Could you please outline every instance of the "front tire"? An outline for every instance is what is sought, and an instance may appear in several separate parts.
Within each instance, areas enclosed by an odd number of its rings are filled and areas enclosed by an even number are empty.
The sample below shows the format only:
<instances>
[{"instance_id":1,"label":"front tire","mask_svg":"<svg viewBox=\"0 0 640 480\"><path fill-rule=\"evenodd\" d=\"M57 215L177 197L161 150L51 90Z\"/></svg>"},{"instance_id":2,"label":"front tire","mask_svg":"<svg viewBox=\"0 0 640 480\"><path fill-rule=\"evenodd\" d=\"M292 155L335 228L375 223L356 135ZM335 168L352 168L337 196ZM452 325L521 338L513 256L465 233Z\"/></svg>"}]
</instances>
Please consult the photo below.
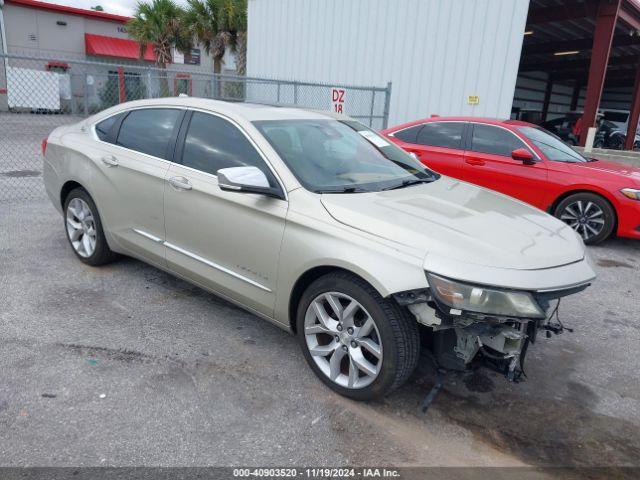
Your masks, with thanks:
<instances>
[{"instance_id":1,"label":"front tire","mask_svg":"<svg viewBox=\"0 0 640 480\"><path fill-rule=\"evenodd\" d=\"M585 192L571 195L558 204L554 212L554 216L565 222L577 232L582 237L585 244L594 245L600 243L608 238L612 234L615 224L615 213L609 202L599 195Z\"/></svg>"},{"instance_id":2,"label":"front tire","mask_svg":"<svg viewBox=\"0 0 640 480\"><path fill-rule=\"evenodd\" d=\"M88 192L82 188L76 188L69 193L64 204L64 212L65 230L70 244L75 254L83 263L93 266L103 265L109 263L115 259L116 255L110 250L105 237L97 207Z\"/></svg>"},{"instance_id":3,"label":"front tire","mask_svg":"<svg viewBox=\"0 0 640 480\"><path fill-rule=\"evenodd\" d=\"M385 299L370 285L360 278L346 272L334 272L321 277L312 283L303 294L298 305L296 323L298 339L306 359L315 374L329 387L342 395L359 400L368 400L383 397L406 382L417 365L420 347L417 323L391 299Z\"/></svg>"}]
</instances>

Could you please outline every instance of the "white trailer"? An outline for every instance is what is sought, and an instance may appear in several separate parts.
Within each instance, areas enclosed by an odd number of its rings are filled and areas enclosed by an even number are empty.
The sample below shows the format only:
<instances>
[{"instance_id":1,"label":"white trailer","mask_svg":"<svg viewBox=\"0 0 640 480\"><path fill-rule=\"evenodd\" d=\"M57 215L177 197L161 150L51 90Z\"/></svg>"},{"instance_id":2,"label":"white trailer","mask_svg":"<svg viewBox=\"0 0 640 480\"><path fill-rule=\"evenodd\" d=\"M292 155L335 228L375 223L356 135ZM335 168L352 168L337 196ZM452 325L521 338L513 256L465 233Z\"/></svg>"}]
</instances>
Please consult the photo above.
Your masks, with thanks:
<instances>
[{"instance_id":1,"label":"white trailer","mask_svg":"<svg viewBox=\"0 0 640 480\"><path fill-rule=\"evenodd\" d=\"M10 109L21 109L38 110L59 111L61 108L61 88L60 76L58 73L14 67L9 66L7 69L7 93L8 105Z\"/></svg>"}]
</instances>

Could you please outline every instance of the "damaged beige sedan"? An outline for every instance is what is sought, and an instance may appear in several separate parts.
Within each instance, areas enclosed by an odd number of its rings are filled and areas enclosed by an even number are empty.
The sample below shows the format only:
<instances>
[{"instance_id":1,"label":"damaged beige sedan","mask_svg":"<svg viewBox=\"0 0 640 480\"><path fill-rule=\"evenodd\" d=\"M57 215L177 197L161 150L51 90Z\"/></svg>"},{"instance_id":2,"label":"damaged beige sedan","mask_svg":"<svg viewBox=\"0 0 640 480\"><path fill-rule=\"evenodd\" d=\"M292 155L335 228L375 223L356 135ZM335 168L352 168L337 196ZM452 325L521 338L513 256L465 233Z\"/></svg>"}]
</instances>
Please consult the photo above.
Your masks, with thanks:
<instances>
[{"instance_id":1,"label":"damaged beige sedan","mask_svg":"<svg viewBox=\"0 0 640 480\"><path fill-rule=\"evenodd\" d=\"M186 98L136 101L116 106L73 125L58 128L43 142L45 190L64 218L64 230L78 259L90 265L103 265L121 254L138 258L227 299L282 328L295 333L311 369L329 388L355 399L369 399L386 395L409 379L423 349L441 368L466 369L482 361L514 381L521 375L525 352L541 329L557 333L563 326L551 317L560 298L584 290L595 277L581 239L568 225L518 200L434 173L368 128L351 119L318 112Z\"/></svg>"}]
</instances>

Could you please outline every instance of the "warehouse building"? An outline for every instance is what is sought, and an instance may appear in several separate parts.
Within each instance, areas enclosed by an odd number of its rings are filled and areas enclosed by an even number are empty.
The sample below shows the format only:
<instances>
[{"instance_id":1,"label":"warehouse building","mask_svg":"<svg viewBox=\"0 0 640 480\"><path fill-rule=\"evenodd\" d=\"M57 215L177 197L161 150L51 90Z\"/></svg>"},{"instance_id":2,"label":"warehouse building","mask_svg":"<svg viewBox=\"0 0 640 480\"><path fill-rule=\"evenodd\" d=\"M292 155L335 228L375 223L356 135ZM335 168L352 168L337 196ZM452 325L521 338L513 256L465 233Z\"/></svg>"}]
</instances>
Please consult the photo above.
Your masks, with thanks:
<instances>
[{"instance_id":1,"label":"warehouse building","mask_svg":"<svg viewBox=\"0 0 640 480\"><path fill-rule=\"evenodd\" d=\"M145 95L158 96L160 87L158 74L142 67L155 67L155 58L152 46L148 45L141 60L139 44L128 37L126 24L131 18L99 11L87 10L33 0L0 0L2 24L2 44L6 52L15 57L0 63L0 108L37 108L46 110L73 109L74 103L84 103L84 96L88 97L87 103L93 111L118 102L141 97L142 89ZM172 63L167 66L170 78L169 85L172 94L181 93L210 96L211 82L193 81L194 73L213 74L213 59L198 47L185 54L174 50ZM226 55L223 72L235 73L235 64L232 55ZM70 67L78 62L88 61L95 63L77 69L83 73L78 75ZM29 60L34 57L44 59L40 61ZM51 84L50 90L42 87ZM98 63L110 63L103 66Z\"/></svg>"},{"instance_id":2,"label":"warehouse building","mask_svg":"<svg viewBox=\"0 0 640 480\"><path fill-rule=\"evenodd\" d=\"M384 86L390 81L392 92L388 108L390 125L433 115L466 115L524 119L540 123L574 112L581 116L583 125L594 125L599 110L617 114L627 132L627 144L633 140L640 113L640 7L637 0L399 0L392 2L385 0L299 0L292 2L277 0L249 0L248 75L322 82ZM584 144L587 131L583 128L579 140Z\"/></svg>"}]
</instances>

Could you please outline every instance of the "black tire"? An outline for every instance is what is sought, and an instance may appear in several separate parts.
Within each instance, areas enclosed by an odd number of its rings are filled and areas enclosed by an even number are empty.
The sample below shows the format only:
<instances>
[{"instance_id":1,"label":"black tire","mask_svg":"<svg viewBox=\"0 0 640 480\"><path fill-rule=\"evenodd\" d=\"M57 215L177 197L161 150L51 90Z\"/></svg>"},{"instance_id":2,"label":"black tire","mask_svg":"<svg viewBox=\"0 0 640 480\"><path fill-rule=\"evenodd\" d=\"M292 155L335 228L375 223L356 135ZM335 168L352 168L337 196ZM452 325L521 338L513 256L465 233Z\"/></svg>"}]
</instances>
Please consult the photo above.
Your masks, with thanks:
<instances>
[{"instance_id":1,"label":"black tire","mask_svg":"<svg viewBox=\"0 0 640 480\"><path fill-rule=\"evenodd\" d=\"M609 148L615 150L622 150L624 149L625 137L624 135L614 135L610 137L609 142Z\"/></svg>"},{"instance_id":2,"label":"black tire","mask_svg":"<svg viewBox=\"0 0 640 480\"><path fill-rule=\"evenodd\" d=\"M296 326L298 339L306 359L314 373L330 388L340 394L358 400L369 400L383 397L404 384L417 366L420 350L419 332L416 321L392 299L384 299L372 286L362 279L347 272L334 272L321 277L313 282L303 294L297 308ZM361 388L350 388L339 385L333 381L318 367L311 354L305 338L305 316L308 308L313 300L320 295L328 292L337 292L347 295L361 304L373 320L379 333L382 344L381 369L373 382Z\"/></svg>"},{"instance_id":3,"label":"black tire","mask_svg":"<svg viewBox=\"0 0 640 480\"><path fill-rule=\"evenodd\" d=\"M583 237L585 244L592 245L599 244L608 238L613 232L616 222L616 215L614 210L608 201L598 194L583 192L585 193L577 193L569 196L560 202L553 213L558 218L564 221L572 227L576 224L562 218L567 207L578 204L579 201L586 207L590 202L596 205L602 212L602 216L597 218L602 218L604 222L601 229L597 235L592 234L586 238L583 233L586 227L579 227L578 233Z\"/></svg>"},{"instance_id":4,"label":"black tire","mask_svg":"<svg viewBox=\"0 0 640 480\"><path fill-rule=\"evenodd\" d=\"M99 213L94 201L86 190L82 188L76 188L69 193L64 202L63 217L65 224L65 232L72 250L78 259L84 263L93 266L98 266L108 264L116 259L118 255L110 250L105 237ZM82 257L74 247L67 228L67 212L69 208L69 204L76 198L80 199L86 203L90 210L94 220L96 235L95 249L91 255Z\"/></svg>"}]
</instances>

